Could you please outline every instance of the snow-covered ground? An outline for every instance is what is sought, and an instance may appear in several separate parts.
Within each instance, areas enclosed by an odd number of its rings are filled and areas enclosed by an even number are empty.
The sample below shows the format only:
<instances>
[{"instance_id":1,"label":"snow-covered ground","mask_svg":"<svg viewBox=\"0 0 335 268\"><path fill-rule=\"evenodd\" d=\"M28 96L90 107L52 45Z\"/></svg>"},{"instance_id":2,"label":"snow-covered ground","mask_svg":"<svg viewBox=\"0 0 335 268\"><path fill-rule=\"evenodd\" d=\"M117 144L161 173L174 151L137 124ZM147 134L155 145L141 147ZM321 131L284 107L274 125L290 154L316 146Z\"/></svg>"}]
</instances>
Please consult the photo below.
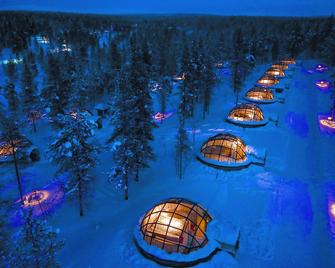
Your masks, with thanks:
<instances>
[{"instance_id":1,"label":"snow-covered ground","mask_svg":"<svg viewBox=\"0 0 335 268\"><path fill-rule=\"evenodd\" d=\"M235 259L223 252L219 252L211 261L198 267L335 267L335 221L332 227L328 211L329 200L335 201L335 139L320 133L317 122L318 112L329 112L331 105L330 93L323 93L315 88L314 83L316 79L328 79L329 73L322 74L311 74L301 71L301 66L296 66L291 79L284 78L278 86L282 86L290 80L290 88L285 91L285 103L278 103L261 105L265 114L278 116L279 120L278 128L271 122L265 127L244 129L226 122L225 117L234 105L234 97L230 88L229 76L224 77L223 82L215 90L209 114L204 121L200 116L196 123L197 132L194 147L196 148L209 137L225 130L241 136L247 144L258 150L267 149L267 158L265 167L252 165L245 169L237 171L223 171L206 166L195 159L195 152L191 153L187 161L183 178L179 179L176 174L175 153L177 117L175 114L163 122L155 131L155 140L153 144L156 154L156 160L152 163L151 168L143 171L139 182L130 182L130 200L123 201L123 192L115 189L114 185L109 183L106 174L113 165L112 154L107 148L105 142L112 128L104 121L104 129L97 131L96 138L97 142L106 148L101 150L99 164L95 171L96 181L83 218L79 217L77 203L67 200L48 218L52 224L60 229L60 236L66 243L59 256L62 267L158 267L155 263L144 258L136 249L132 239L133 231L141 216L157 202L170 197L184 197L200 203L218 222L229 223L241 228L241 238L240 249ZM55 168L47 160L46 149L54 134L45 123L39 123L37 135L30 132L29 136L42 151L42 159L38 163L21 167L25 192L44 186L57 177L54 174ZM8 195L14 202L17 197L13 168L10 166L1 168L1 177L6 186L1 194ZM240 97L241 102L245 93L270 65L262 65L256 67L248 78ZM171 98L168 110L175 110L177 95ZM303 66L311 68L318 63L313 61L303 61Z\"/></svg>"}]
</instances>

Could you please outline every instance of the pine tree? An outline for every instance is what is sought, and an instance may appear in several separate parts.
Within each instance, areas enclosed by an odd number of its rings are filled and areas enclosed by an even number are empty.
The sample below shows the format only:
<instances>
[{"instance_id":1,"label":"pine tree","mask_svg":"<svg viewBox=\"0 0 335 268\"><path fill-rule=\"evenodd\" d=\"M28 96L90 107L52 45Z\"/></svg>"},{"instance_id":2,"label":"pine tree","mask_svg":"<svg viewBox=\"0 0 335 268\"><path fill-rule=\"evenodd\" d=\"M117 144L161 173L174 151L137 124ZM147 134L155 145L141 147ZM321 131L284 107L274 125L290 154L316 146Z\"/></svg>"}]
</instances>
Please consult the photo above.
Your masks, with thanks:
<instances>
[{"instance_id":1,"label":"pine tree","mask_svg":"<svg viewBox=\"0 0 335 268\"><path fill-rule=\"evenodd\" d=\"M193 70L191 61L188 47L187 46L184 48L181 66L181 68L184 78L182 81L180 88L181 97L182 99L181 103L182 103L181 111L185 119L193 116L194 112L194 105L195 103L194 98L194 94L192 86L192 72Z\"/></svg>"},{"instance_id":2,"label":"pine tree","mask_svg":"<svg viewBox=\"0 0 335 268\"><path fill-rule=\"evenodd\" d=\"M137 141L136 149L134 153L136 158L135 173L135 180L138 182L140 169L148 167L148 162L154 158L154 154L150 143L153 139L152 130L155 126L151 119L152 111L151 112L152 100L149 92L147 74L146 68L143 62L143 57L139 47L136 46L136 41L133 41L132 46L132 50L130 74L129 82L130 82L131 91L130 95L135 98L134 105L134 126L133 124L135 138Z\"/></svg>"},{"instance_id":3,"label":"pine tree","mask_svg":"<svg viewBox=\"0 0 335 268\"><path fill-rule=\"evenodd\" d=\"M57 138L49 147L50 160L58 165L58 172L67 172L70 174L70 178L67 187L72 192L77 192L78 196L79 208L80 217L84 215L84 199L89 187L90 180L89 171L96 165L96 157L97 149L89 139L94 135L95 124L88 119L85 114L83 114L78 111L68 115L59 115L57 118L58 124L63 127Z\"/></svg>"},{"instance_id":4,"label":"pine tree","mask_svg":"<svg viewBox=\"0 0 335 268\"><path fill-rule=\"evenodd\" d=\"M213 69L213 64L208 56L206 59L203 67L202 80L202 90L203 110L203 120L205 117L206 113L210 112L209 111L210 104L212 95L212 90L216 82L216 77L215 73Z\"/></svg>"},{"instance_id":5,"label":"pine tree","mask_svg":"<svg viewBox=\"0 0 335 268\"><path fill-rule=\"evenodd\" d=\"M46 79L42 94L47 106L50 107L50 115L53 117L59 114L64 114L67 104L69 94L68 81L65 82L63 79L64 72L61 71L60 63L56 56L49 54L48 56L48 60L46 72L47 79ZM66 68L70 68L69 66Z\"/></svg>"},{"instance_id":6,"label":"pine tree","mask_svg":"<svg viewBox=\"0 0 335 268\"><path fill-rule=\"evenodd\" d=\"M271 50L272 60L272 61L276 61L278 59L279 51L279 44L278 39L275 39L273 42Z\"/></svg>"},{"instance_id":7,"label":"pine tree","mask_svg":"<svg viewBox=\"0 0 335 268\"><path fill-rule=\"evenodd\" d=\"M111 176L113 180L116 180L118 188L124 188L124 199L128 200L129 196L128 192L129 186L129 178L135 173L137 157L136 154L138 140L136 140L134 128L135 122L135 117L134 113L136 113L135 106L136 97L128 93L132 92L129 84L127 72L124 69L121 74L118 92L114 105L115 108L113 120L114 130L108 142L113 142L116 144L113 157L115 163L114 174Z\"/></svg>"},{"instance_id":8,"label":"pine tree","mask_svg":"<svg viewBox=\"0 0 335 268\"><path fill-rule=\"evenodd\" d=\"M177 158L177 169L178 177L181 179L183 175L183 171L185 155L190 149L189 139L188 138L187 133L185 129L185 119L183 118L183 114L181 110L179 110L179 122L177 136L176 150Z\"/></svg>"},{"instance_id":9,"label":"pine tree","mask_svg":"<svg viewBox=\"0 0 335 268\"><path fill-rule=\"evenodd\" d=\"M21 80L23 93L22 105L23 103L23 111L27 113L33 110L35 110L37 102L36 91L36 87L32 73L32 72L27 61L25 59Z\"/></svg>"},{"instance_id":10,"label":"pine tree","mask_svg":"<svg viewBox=\"0 0 335 268\"><path fill-rule=\"evenodd\" d=\"M19 98L15 88L15 84L9 80L7 80L5 86L4 90L5 92L5 96L7 100L8 104L8 107L10 111L14 116L17 114L19 106Z\"/></svg>"},{"instance_id":11,"label":"pine tree","mask_svg":"<svg viewBox=\"0 0 335 268\"><path fill-rule=\"evenodd\" d=\"M12 243L11 252L8 258L9 267L32 267L36 268L53 267L60 267L56 259L57 252L63 247L64 242L57 239L57 232L52 229L47 223L47 221L38 219L32 216L31 210L27 215L24 225L20 231L13 236Z\"/></svg>"},{"instance_id":12,"label":"pine tree","mask_svg":"<svg viewBox=\"0 0 335 268\"><path fill-rule=\"evenodd\" d=\"M232 80L233 90L236 97L236 104L238 103L239 93L242 87L243 81L242 70L243 52L243 38L241 29L237 29L234 33L234 38L233 36L234 44L233 42L234 48L234 59L232 62Z\"/></svg>"},{"instance_id":13,"label":"pine tree","mask_svg":"<svg viewBox=\"0 0 335 268\"><path fill-rule=\"evenodd\" d=\"M1 111L0 114L0 120L1 138L3 141L10 145L12 152L14 166L15 170L18 189L18 190L20 197L21 203L23 203L23 194L21 180L20 171L19 173L17 154L19 149L20 141L21 139L22 141L22 136L20 133L19 129L19 125L15 120L13 117L9 117L5 115L3 111Z\"/></svg>"},{"instance_id":14,"label":"pine tree","mask_svg":"<svg viewBox=\"0 0 335 268\"><path fill-rule=\"evenodd\" d=\"M7 213L6 209L8 204L1 197L0 202L0 263L6 264L6 260L10 252L10 236L7 228L7 224L8 224L6 220L7 218ZM0 190L2 190L2 185L0 185Z\"/></svg>"}]
</instances>

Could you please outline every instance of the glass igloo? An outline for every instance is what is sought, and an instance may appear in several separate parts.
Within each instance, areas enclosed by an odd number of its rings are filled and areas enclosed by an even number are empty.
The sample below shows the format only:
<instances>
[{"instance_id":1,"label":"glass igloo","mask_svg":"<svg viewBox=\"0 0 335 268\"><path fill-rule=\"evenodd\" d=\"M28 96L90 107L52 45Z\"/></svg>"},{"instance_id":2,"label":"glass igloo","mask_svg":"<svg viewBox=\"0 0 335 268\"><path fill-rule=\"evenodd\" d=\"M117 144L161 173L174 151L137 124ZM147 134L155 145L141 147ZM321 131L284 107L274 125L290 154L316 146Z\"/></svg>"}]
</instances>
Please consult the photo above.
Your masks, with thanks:
<instances>
[{"instance_id":1,"label":"glass igloo","mask_svg":"<svg viewBox=\"0 0 335 268\"><path fill-rule=\"evenodd\" d=\"M272 76L276 77L281 78L285 77L285 74L283 70L274 68L271 68L266 71L266 75Z\"/></svg>"},{"instance_id":2,"label":"glass igloo","mask_svg":"<svg viewBox=\"0 0 335 268\"><path fill-rule=\"evenodd\" d=\"M266 75L263 76L259 79L257 80L257 84L263 86L268 87L276 85L278 82L279 84L279 80L272 76Z\"/></svg>"},{"instance_id":3,"label":"glass igloo","mask_svg":"<svg viewBox=\"0 0 335 268\"><path fill-rule=\"evenodd\" d=\"M280 62L281 63L276 63L272 64L272 68L280 69L283 70L287 70L288 69L288 65Z\"/></svg>"},{"instance_id":4,"label":"glass igloo","mask_svg":"<svg viewBox=\"0 0 335 268\"><path fill-rule=\"evenodd\" d=\"M206 234L206 227L208 222L212 220L211 216L199 205L188 200L180 198L170 198L172 199L165 200L156 205L146 213L140 225L140 229L144 240L150 245L154 245L168 252L176 252L186 254L204 246L208 241Z\"/></svg>"},{"instance_id":5,"label":"glass igloo","mask_svg":"<svg viewBox=\"0 0 335 268\"><path fill-rule=\"evenodd\" d=\"M215 160L219 162L230 162L234 163L243 162L247 159L246 146L244 142L238 137L227 133L219 134L209 139L202 145L201 149L201 153L205 159L210 159Z\"/></svg>"},{"instance_id":6,"label":"glass igloo","mask_svg":"<svg viewBox=\"0 0 335 268\"><path fill-rule=\"evenodd\" d=\"M275 99L272 90L267 88L261 87L254 87L247 92L245 98L246 99L249 101L259 103L271 103L275 102Z\"/></svg>"},{"instance_id":7,"label":"glass igloo","mask_svg":"<svg viewBox=\"0 0 335 268\"><path fill-rule=\"evenodd\" d=\"M267 123L267 121L264 116L263 112L257 105L253 104L245 103L246 104L242 104L238 105L232 109L229 113L227 120L232 123L240 125L247 125L254 126L263 125Z\"/></svg>"}]
</instances>

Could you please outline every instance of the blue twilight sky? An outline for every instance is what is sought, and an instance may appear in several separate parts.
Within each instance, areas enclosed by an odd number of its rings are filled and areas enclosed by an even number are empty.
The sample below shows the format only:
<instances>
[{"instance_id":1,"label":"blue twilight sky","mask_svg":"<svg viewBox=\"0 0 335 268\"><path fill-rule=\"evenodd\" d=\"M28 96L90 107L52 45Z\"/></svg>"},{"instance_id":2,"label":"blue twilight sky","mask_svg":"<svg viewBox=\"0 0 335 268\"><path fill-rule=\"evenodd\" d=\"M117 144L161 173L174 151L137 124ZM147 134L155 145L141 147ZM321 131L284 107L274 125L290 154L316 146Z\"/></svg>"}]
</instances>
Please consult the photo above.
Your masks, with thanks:
<instances>
[{"instance_id":1,"label":"blue twilight sky","mask_svg":"<svg viewBox=\"0 0 335 268\"><path fill-rule=\"evenodd\" d=\"M59 11L89 13L128 14L139 13L141 14L146 13L154 14L161 13L194 13L207 14L230 15L251 15L274 16L315 16L335 14L335 0L164 0L71 0L0 0L0 10L36 10Z\"/></svg>"}]
</instances>

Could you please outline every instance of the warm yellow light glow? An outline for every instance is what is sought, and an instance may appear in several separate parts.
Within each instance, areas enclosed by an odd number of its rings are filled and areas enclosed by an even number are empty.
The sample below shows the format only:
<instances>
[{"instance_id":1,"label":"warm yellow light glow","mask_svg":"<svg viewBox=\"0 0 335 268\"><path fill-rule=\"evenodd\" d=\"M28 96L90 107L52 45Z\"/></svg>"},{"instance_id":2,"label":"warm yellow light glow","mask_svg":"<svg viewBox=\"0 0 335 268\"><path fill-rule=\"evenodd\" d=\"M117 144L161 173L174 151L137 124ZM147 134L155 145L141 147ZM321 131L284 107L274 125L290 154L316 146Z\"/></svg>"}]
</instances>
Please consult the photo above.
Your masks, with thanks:
<instances>
[{"instance_id":1,"label":"warm yellow light glow","mask_svg":"<svg viewBox=\"0 0 335 268\"><path fill-rule=\"evenodd\" d=\"M259 84L269 86L273 85L278 83L278 80L274 78L266 76L265 76L261 78L256 82Z\"/></svg>"},{"instance_id":2,"label":"warm yellow light glow","mask_svg":"<svg viewBox=\"0 0 335 268\"><path fill-rule=\"evenodd\" d=\"M0 145L0 156L8 156L13 154L13 149L10 143L5 142L1 142ZM17 141L14 141L14 146L15 144L14 151L15 153L17 150L17 145L18 145L20 141L19 140L15 140Z\"/></svg>"},{"instance_id":3,"label":"warm yellow light glow","mask_svg":"<svg viewBox=\"0 0 335 268\"><path fill-rule=\"evenodd\" d=\"M335 122L330 116L330 120L328 116L328 119L320 119L320 124L327 127L335 129Z\"/></svg>"},{"instance_id":4,"label":"warm yellow light glow","mask_svg":"<svg viewBox=\"0 0 335 268\"><path fill-rule=\"evenodd\" d=\"M168 226L176 228L178 229L182 229L184 224L184 221L176 218L177 217L171 217L172 214L171 213L161 212L160 216L159 217L159 222L163 223L165 225L170 225Z\"/></svg>"},{"instance_id":5,"label":"warm yellow light glow","mask_svg":"<svg viewBox=\"0 0 335 268\"><path fill-rule=\"evenodd\" d=\"M325 88L329 87L329 83L325 81L321 80L323 81L320 81L316 82L316 85L321 88Z\"/></svg>"},{"instance_id":6,"label":"warm yellow light glow","mask_svg":"<svg viewBox=\"0 0 335 268\"><path fill-rule=\"evenodd\" d=\"M281 77L285 77L285 75L283 71L279 69L269 69L266 73L267 75Z\"/></svg>"},{"instance_id":7,"label":"warm yellow light glow","mask_svg":"<svg viewBox=\"0 0 335 268\"><path fill-rule=\"evenodd\" d=\"M283 70L284 70L288 69L288 65L279 63L274 63L276 64L272 64L272 68L277 68Z\"/></svg>"},{"instance_id":8,"label":"warm yellow light glow","mask_svg":"<svg viewBox=\"0 0 335 268\"><path fill-rule=\"evenodd\" d=\"M333 218L334 217L335 219L335 203L332 203L330 207L330 212Z\"/></svg>"},{"instance_id":9,"label":"warm yellow light glow","mask_svg":"<svg viewBox=\"0 0 335 268\"><path fill-rule=\"evenodd\" d=\"M49 196L50 195L48 191L44 190L36 190L36 191L26 194L23 198L23 207L26 208L35 206L40 204L46 200Z\"/></svg>"}]
</instances>

